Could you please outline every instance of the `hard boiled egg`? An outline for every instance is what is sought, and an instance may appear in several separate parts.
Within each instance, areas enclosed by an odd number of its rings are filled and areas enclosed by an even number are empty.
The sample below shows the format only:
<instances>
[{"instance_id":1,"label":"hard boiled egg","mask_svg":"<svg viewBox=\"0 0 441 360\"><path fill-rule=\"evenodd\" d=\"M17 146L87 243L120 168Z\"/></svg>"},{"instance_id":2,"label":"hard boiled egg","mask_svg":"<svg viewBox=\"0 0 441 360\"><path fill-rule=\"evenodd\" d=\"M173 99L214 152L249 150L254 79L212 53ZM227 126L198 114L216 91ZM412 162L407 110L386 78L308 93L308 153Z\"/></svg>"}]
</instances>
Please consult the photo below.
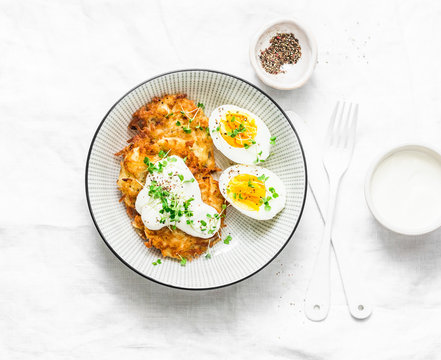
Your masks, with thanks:
<instances>
[{"instance_id":1,"label":"hard boiled egg","mask_svg":"<svg viewBox=\"0 0 441 360\"><path fill-rule=\"evenodd\" d=\"M261 167L246 165L234 165L223 171L219 179L219 187L222 194L228 202L240 212L252 218L259 220L267 220L272 218L284 208L286 200L286 190L284 185L278 176L270 170Z\"/></svg>"},{"instance_id":2,"label":"hard boiled egg","mask_svg":"<svg viewBox=\"0 0 441 360\"><path fill-rule=\"evenodd\" d=\"M246 110L234 105L222 105L214 110L211 115L209 121L210 132L214 143L217 149L234 162L252 165L253 164L262 164L270 154L271 144L274 140L271 136L270 132L264 122L256 115Z\"/></svg>"}]
</instances>

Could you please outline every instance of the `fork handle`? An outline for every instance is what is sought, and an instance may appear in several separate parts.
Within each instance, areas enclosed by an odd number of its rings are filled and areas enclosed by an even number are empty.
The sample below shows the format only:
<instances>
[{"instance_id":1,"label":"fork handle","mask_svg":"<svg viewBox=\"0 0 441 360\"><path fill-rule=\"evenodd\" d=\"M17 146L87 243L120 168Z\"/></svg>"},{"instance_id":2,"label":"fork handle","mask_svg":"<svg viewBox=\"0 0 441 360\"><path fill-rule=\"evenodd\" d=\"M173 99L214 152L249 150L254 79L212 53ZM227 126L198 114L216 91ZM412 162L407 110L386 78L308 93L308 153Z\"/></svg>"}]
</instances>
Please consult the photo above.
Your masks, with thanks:
<instances>
[{"instance_id":1,"label":"fork handle","mask_svg":"<svg viewBox=\"0 0 441 360\"><path fill-rule=\"evenodd\" d=\"M359 273L352 271L357 268L352 263L348 254L343 253L344 246L341 246L340 241L334 236L332 240L332 245L334 249L346 299L348 308L353 317L360 320L368 318L372 313L372 305L368 298L368 297L363 288L364 287L359 286L359 279L356 277Z\"/></svg>"},{"instance_id":2,"label":"fork handle","mask_svg":"<svg viewBox=\"0 0 441 360\"><path fill-rule=\"evenodd\" d=\"M320 249L315 262L313 274L305 298L305 313L308 318L313 321L322 321L327 317L330 305L330 260L331 240L332 226L334 215L340 180L340 176L337 180L330 178L329 200L325 225Z\"/></svg>"}]
</instances>

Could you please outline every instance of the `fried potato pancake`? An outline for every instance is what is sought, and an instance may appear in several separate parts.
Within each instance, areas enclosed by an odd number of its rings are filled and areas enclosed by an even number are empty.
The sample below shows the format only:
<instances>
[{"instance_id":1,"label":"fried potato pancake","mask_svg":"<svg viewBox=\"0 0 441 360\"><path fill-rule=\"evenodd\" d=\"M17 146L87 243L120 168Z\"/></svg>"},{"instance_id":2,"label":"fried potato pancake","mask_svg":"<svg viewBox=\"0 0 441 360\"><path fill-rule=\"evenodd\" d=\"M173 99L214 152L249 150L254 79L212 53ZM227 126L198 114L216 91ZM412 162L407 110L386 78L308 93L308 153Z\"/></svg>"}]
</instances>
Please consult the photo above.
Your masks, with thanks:
<instances>
[{"instance_id":1,"label":"fried potato pancake","mask_svg":"<svg viewBox=\"0 0 441 360\"><path fill-rule=\"evenodd\" d=\"M175 155L186 159L186 163L199 185L203 201L221 213L224 200L220 192L217 181L213 178L212 174L219 170L216 166L214 158L213 143L208 131L208 119L204 114L203 109L187 98L186 94L174 94L155 99L135 112L129 125L129 129L136 131L136 135L128 141L129 145L115 155L122 156L121 167L117 185L122 194L121 200L125 203L128 215L132 218L132 225L144 241L146 246L159 249L163 256L190 260L206 252L209 246L213 246L221 237L216 233L210 240L191 236L178 229L173 230L167 227L154 231L145 228L140 216L135 209L136 198L145 183L148 170L144 160L147 156L152 163L160 160L158 154L161 150L171 155Z\"/></svg>"}]
</instances>

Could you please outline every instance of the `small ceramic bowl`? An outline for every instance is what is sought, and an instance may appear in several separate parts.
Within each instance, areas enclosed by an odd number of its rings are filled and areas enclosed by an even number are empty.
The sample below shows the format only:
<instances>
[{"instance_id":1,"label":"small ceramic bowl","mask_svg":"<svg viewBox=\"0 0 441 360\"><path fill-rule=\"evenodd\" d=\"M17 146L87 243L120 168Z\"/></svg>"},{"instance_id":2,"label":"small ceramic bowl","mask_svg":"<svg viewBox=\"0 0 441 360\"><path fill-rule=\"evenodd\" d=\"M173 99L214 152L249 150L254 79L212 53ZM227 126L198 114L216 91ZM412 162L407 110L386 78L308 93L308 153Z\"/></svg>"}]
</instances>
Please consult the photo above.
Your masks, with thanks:
<instances>
[{"instance_id":1,"label":"small ceramic bowl","mask_svg":"<svg viewBox=\"0 0 441 360\"><path fill-rule=\"evenodd\" d=\"M264 26L253 38L250 45L250 61L257 75L262 82L271 87L281 90L289 90L301 87L308 81L314 70L317 60L317 47L315 39L311 32L305 26L300 24L297 20L289 19L280 19L272 22ZM281 73L275 75L267 73L262 66L259 57L260 53L270 45L269 41L276 33L293 33L299 41L302 55L296 64L291 64L283 65L282 69L287 72Z\"/></svg>"},{"instance_id":2,"label":"small ceramic bowl","mask_svg":"<svg viewBox=\"0 0 441 360\"><path fill-rule=\"evenodd\" d=\"M368 172L365 183L365 196L369 209L378 222L388 229L397 233L405 235L422 235L433 231L441 227L441 153L430 146L419 144L404 144L388 151L379 157L373 164ZM422 166L422 162L428 162L433 171L428 171L427 165Z\"/></svg>"}]
</instances>

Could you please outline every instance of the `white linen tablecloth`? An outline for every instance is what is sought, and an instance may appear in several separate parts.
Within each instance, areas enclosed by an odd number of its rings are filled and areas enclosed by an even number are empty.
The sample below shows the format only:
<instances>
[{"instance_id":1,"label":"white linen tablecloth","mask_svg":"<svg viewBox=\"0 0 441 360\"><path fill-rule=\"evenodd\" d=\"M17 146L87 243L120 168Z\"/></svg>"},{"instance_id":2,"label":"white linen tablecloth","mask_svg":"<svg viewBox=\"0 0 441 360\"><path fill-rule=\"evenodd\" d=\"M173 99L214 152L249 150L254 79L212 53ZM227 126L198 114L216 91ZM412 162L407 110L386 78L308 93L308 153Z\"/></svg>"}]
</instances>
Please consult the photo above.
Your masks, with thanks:
<instances>
[{"instance_id":1,"label":"white linen tablecloth","mask_svg":"<svg viewBox=\"0 0 441 360\"><path fill-rule=\"evenodd\" d=\"M172 359L441 359L441 231L422 237L401 237L382 228L372 218L364 202L363 181L370 162L379 152L402 141L422 141L437 145L441 138L441 3L437 1L283 1L279 0L177 1L0 1L0 147L1 151L0 226L0 359ZM269 93L283 108L295 110L321 138L336 99L346 98L360 103L360 123L353 163L343 183L337 218L338 232L361 267L359 277L371 294L375 311L368 321L355 321L348 313L334 262L332 270L332 307L328 319L320 323L309 322L302 313L304 296L323 229L313 198L309 196L302 220L291 242L275 261L255 276L234 286L207 292L180 291L157 285L135 274L111 254L93 226L85 201L84 176L86 157L93 133L109 107L130 88L159 73L186 68L208 68L228 72L251 81ZM312 78L303 88L293 91L276 91L259 83L248 61L249 40L262 25L278 17L296 17L310 25L318 40L319 60Z\"/></svg>"}]
</instances>

